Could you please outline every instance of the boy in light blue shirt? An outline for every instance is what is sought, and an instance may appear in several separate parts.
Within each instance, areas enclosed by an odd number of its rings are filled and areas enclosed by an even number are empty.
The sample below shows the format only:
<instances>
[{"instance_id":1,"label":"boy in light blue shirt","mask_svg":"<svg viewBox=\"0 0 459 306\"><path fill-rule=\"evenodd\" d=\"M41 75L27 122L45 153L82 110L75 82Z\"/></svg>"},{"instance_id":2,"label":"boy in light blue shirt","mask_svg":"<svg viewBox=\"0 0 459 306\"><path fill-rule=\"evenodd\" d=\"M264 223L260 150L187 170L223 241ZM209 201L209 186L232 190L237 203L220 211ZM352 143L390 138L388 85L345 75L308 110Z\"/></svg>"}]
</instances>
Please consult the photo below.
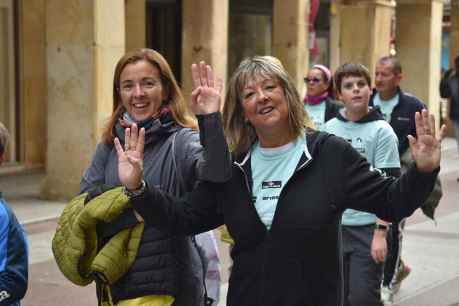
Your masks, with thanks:
<instances>
[{"instance_id":1,"label":"boy in light blue shirt","mask_svg":"<svg viewBox=\"0 0 459 306\"><path fill-rule=\"evenodd\" d=\"M400 176L400 167L397 138L391 127L384 119L378 107L370 109L368 105L371 93L371 79L367 68L359 64L348 63L339 67L335 73L335 79L339 99L343 102L344 107L335 118L325 123L325 131L342 137L367 159L371 166L380 170L391 176ZM345 306L382 306L380 295L380 287L383 266L387 253L386 233L389 226L385 221L378 219L375 215L355 210L348 209L344 212L342 220L345 286Z\"/></svg>"}]
</instances>

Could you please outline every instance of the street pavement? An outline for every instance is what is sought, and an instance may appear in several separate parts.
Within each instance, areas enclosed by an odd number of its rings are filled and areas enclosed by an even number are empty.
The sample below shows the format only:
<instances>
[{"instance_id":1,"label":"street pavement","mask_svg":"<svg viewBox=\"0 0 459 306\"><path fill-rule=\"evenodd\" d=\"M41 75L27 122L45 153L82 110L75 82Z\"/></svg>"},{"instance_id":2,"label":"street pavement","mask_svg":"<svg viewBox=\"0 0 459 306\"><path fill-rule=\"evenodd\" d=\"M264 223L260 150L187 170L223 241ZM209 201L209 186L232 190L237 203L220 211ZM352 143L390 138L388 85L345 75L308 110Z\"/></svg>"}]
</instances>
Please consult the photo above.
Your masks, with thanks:
<instances>
[{"instance_id":1,"label":"street pavement","mask_svg":"<svg viewBox=\"0 0 459 306\"><path fill-rule=\"evenodd\" d=\"M394 306L459 306L459 184L456 180L459 176L459 157L454 140L448 137L443 144L442 168L440 173L444 194L436 214L435 222L426 218L419 210L410 218L407 224L403 248L403 257L412 269L410 276L405 280L395 300ZM51 242L57 222L57 218L65 206L64 202L43 201L39 197L40 181L45 177L43 173L37 172L23 175L6 176L0 177L0 188L26 230L28 234L30 249L29 289L22 303L23 306L64 305L68 306L97 305L94 286L80 287L69 282L60 272L53 259L51 248ZM219 305L223 306L226 302L228 271L230 264L227 245L219 242L223 280L221 288L222 296Z\"/></svg>"}]
</instances>

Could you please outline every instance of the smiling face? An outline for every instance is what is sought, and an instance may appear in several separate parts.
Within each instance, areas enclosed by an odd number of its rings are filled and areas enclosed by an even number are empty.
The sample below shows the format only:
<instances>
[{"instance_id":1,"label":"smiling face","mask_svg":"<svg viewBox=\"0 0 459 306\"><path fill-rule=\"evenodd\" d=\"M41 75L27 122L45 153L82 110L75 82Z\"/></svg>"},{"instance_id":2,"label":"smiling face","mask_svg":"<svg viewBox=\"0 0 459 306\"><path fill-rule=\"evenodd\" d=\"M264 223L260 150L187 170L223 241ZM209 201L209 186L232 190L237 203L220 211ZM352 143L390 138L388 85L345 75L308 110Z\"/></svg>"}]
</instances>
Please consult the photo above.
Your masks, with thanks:
<instances>
[{"instance_id":1,"label":"smiling face","mask_svg":"<svg viewBox=\"0 0 459 306\"><path fill-rule=\"evenodd\" d=\"M321 95L327 90L328 86L328 82L325 78L325 75L320 69L314 68L309 71L309 72L305 80L307 88L307 94L310 96L319 96Z\"/></svg>"},{"instance_id":2,"label":"smiling face","mask_svg":"<svg viewBox=\"0 0 459 306\"><path fill-rule=\"evenodd\" d=\"M245 119L248 120L255 129L258 135L269 133L269 131L284 131L287 135L289 132L289 112L283 88L276 79L260 77L254 80L249 81L243 89L241 98Z\"/></svg>"},{"instance_id":3,"label":"smiling face","mask_svg":"<svg viewBox=\"0 0 459 306\"><path fill-rule=\"evenodd\" d=\"M342 80L340 90L338 95L339 95L340 100L344 103L346 114L351 114L355 117L360 117L368 113L368 104L371 93L370 87L366 79L362 76L344 76Z\"/></svg>"},{"instance_id":4,"label":"smiling face","mask_svg":"<svg viewBox=\"0 0 459 306\"><path fill-rule=\"evenodd\" d=\"M153 65L147 61L142 60L126 65L120 75L119 90L122 103L131 118L138 122L151 118L157 114L165 97L159 70Z\"/></svg>"}]
</instances>

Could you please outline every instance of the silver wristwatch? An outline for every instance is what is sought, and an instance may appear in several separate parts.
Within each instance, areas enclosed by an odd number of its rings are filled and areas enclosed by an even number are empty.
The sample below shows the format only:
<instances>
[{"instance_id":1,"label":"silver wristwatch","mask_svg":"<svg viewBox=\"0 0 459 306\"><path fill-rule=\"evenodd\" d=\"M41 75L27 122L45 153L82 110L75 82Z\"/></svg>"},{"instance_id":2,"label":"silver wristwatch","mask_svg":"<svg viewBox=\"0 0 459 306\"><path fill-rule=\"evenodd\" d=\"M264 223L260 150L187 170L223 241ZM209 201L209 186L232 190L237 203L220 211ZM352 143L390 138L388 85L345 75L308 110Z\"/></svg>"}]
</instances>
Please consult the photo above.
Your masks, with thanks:
<instances>
[{"instance_id":1,"label":"silver wristwatch","mask_svg":"<svg viewBox=\"0 0 459 306\"><path fill-rule=\"evenodd\" d=\"M146 184L144 180L141 181L141 185L138 189L134 190L128 190L125 186L123 189L124 194L130 199L133 198L143 195L146 189Z\"/></svg>"}]
</instances>

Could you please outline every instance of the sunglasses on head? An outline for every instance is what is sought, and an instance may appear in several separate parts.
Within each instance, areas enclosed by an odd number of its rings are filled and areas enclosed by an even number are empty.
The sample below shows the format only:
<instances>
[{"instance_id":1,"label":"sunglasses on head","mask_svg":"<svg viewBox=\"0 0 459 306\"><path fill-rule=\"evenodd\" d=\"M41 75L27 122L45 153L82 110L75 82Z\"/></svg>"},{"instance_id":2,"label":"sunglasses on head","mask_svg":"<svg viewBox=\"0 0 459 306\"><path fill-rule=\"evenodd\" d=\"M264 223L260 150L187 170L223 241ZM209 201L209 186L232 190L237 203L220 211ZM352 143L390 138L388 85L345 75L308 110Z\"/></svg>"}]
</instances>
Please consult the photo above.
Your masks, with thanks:
<instances>
[{"instance_id":1,"label":"sunglasses on head","mask_svg":"<svg viewBox=\"0 0 459 306\"><path fill-rule=\"evenodd\" d=\"M304 80L305 83L310 83L310 82L314 83L318 83L322 81L321 79L317 78L314 77L314 78L305 77Z\"/></svg>"}]
</instances>

